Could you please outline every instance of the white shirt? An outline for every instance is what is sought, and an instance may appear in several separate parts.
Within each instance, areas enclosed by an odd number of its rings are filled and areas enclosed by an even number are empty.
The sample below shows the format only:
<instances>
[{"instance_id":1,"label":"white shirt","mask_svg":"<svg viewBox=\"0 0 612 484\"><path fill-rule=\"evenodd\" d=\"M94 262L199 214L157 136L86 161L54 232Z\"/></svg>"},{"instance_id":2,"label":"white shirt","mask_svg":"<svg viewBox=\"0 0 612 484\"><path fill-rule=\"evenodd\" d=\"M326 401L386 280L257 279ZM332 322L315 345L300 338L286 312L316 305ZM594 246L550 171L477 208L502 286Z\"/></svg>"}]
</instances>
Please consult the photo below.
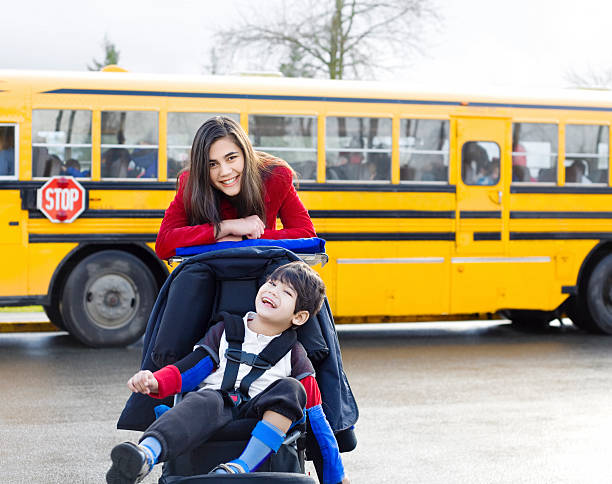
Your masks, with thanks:
<instances>
[{"instance_id":1,"label":"white shirt","mask_svg":"<svg viewBox=\"0 0 612 484\"><path fill-rule=\"evenodd\" d=\"M270 369L266 371L252 383L249 389L249 397L252 398L263 391L272 383L281 378L291 376L291 351L289 351L279 362ZM258 355L272 340L281 335L269 336L256 333L249 328L247 323L257 315L253 312L248 312L243 318L245 333L244 341L242 344L242 351ZM202 381L201 389L220 389L222 382L227 362L225 354L228 347L225 330L221 337L219 349L219 368ZM240 364L238 374L235 385L236 389L240 387L241 380L251 371L252 367L244 363Z\"/></svg>"}]
</instances>

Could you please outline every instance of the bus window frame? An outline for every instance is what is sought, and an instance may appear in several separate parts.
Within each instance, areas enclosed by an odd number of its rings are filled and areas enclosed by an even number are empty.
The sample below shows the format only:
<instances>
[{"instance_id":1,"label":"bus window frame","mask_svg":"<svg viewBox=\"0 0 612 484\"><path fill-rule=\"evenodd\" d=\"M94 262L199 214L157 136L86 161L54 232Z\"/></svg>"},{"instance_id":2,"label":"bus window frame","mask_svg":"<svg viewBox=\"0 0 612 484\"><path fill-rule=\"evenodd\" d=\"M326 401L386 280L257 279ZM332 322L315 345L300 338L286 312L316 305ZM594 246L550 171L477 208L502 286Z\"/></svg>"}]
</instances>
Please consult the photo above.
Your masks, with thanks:
<instances>
[{"instance_id":1,"label":"bus window frame","mask_svg":"<svg viewBox=\"0 0 612 484\"><path fill-rule=\"evenodd\" d=\"M313 148L269 147L256 147L252 140L251 141L254 149L266 152L274 151L301 152L314 152L314 159L316 164L315 169L315 174L314 178L300 178L300 183L316 183L319 163L319 116L317 113L311 114L306 114L292 113L288 114L284 112L268 112L264 110L259 110L255 111L249 111L247 114L247 125L250 121L251 116L285 117L290 118L310 118L314 120L313 131L314 144ZM247 131L247 135L250 140L250 127ZM281 156L280 158L289 163Z\"/></svg>"},{"instance_id":2,"label":"bus window frame","mask_svg":"<svg viewBox=\"0 0 612 484\"><path fill-rule=\"evenodd\" d=\"M458 161L459 178L464 186L469 187L479 187L492 188L499 187L502 180L502 148L496 140L486 139L465 141L458 152L460 157ZM489 143L495 145L499 154L498 161L498 173L496 182L492 184L468 183L464 177L464 166L463 162L464 156L464 152L465 146L469 143ZM492 164L492 159L488 161Z\"/></svg>"},{"instance_id":3,"label":"bus window frame","mask_svg":"<svg viewBox=\"0 0 612 484\"><path fill-rule=\"evenodd\" d=\"M563 162L561 165L561 171L563 171L563 186L574 187L582 187L586 188L590 187L597 188L612 186L612 168L611 164L612 156L612 123L603 120L595 121L592 119L587 120L583 119L574 119L570 118L563 121ZM566 168L565 163L567 153L566 152L566 138L567 134L566 129L568 125L597 126L604 126L608 127L608 178L607 182L594 182L590 183L570 182L566 182L565 177L565 172ZM570 156L578 155L575 153L570 153Z\"/></svg>"},{"instance_id":4,"label":"bus window frame","mask_svg":"<svg viewBox=\"0 0 612 484\"><path fill-rule=\"evenodd\" d=\"M6 126L10 126L14 127L15 131L14 136L14 175L0 175L0 180L15 180L19 178L20 159L19 156L19 123L15 122L0 122L0 127Z\"/></svg>"},{"instance_id":5,"label":"bus window frame","mask_svg":"<svg viewBox=\"0 0 612 484\"><path fill-rule=\"evenodd\" d=\"M33 131L33 126L34 112L42 110L47 111L71 110L89 112L90 114L90 124L91 128L90 139L90 144L82 143L67 143L55 145L55 146L72 147L89 147L91 151L91 158L90 175L83 177L76 177L77 180L84 181L93 181L94 151L94 138L93 134L94 124L94 108L80 107L75 108L47 107L36 107L32 106L30 113L31 129ZM33 160L31 156L30 162L31 180L38 181L45 181L53 177L38 176L34 176L33 171ZM38 143L30 142L30 155L32 155L33 147L39 147L54 146L52 143ZM31 132L31 136L33 139L33 133ZM65 163L66 159L62 161Z\"/></svg>"},{"instance_id":6,"label":"bus window frame","mask_svg":"<svg viewBox=\"0 0 612 484\"><path fill-rule=\"evenodd\" d=\"M96 181L107 182L126 182L149 183L155 183L160 181L160 169L161 153L160 149L161 141L161 114L164 110L160 108L152 109L116 108L113 104L98 110L99 116L99 123L98 127L99 135L96 139L98 141L99 153L99 158L97 162L99 167L99 177ZM149 112L157 114L157 145L138 145L116 144L102 144L102 115L106 112ZM112 177L103 177L101 172L102 166L102 155L105 149L114 148L116 147L130 149L151 149L156 148L157 152L157 176L152 178ZM92 116L92 131L94 127ZM92 132L92 145L94 140ZM166 154L164 158L167 164Z\"/></svg>"},{"instance_id":7,"label":"bus window frame","mask_svg":"<svg viewBox=\"0 0 612 484\"><path fill-rule=\"evenodd\" d=\"M390 158L390 176L388 180L344 180L340 179L328 180L326 175L323 183L344 184L348 185L365 184L374 186L379 185L385 186L394 184L394 169L393 156L395 143L394 130L394 122L396 115L390 112L382 113L365 113L357 112L353 113L328 111L330 112L321 112L319 116L324 119L323 130L324 149L322 154L323 160L323 173L326 174L327 166L327 151L335 152L348 151L378 153L387 153L386 150L375 149L339 148L333 148L328 151L327 142L327 120L332 117L382 119L388 119L391 123L390 137L391 141L390 147L388 151Z\"/></svg>"},{"instance_id":8,"label":"bus window frame","mask_svg":"<svg viewBox=\"0 0 612 484\"><path fill-rule=\"evenodd\" d=\"M419 120L442 121L448 122L448 149L446 153L448 160L448 164L446 165L447 173L447 177L446 181L434 180L400 180L398 171L398 183L404 185L436 185L445 186L450 184L451 174L451 154L453 131L452 120L450 116L420 115L413 117L403 114L398 116L398 129L400 129L402 120ZM401 170L401 149L399 145L399 139L402 137L400 132L397 139L393 139L393 145L397 146L398 154L398 170Z\"/></svg>"},{"instance_id":9,"label":"bus window frame","mask_svg":"<svg viewBox=\"0 0 612 484\"><path fill-rule=\"evenodd\" d=\"M561 186L565 183L564 172L565 128L565 122L558 118L534 118L510 117L510 153L511 157L510 162L510 166L512 166L512 157L516 152L513 151L512 141L514 124L553 124L557 126L557 160L556 165L550 166L556 168L556 182L525 181L514 181L510 179L510 186L535 186L544 187ZM563 170L563 174L559 173Z\"/></svg>"}]
</instances>

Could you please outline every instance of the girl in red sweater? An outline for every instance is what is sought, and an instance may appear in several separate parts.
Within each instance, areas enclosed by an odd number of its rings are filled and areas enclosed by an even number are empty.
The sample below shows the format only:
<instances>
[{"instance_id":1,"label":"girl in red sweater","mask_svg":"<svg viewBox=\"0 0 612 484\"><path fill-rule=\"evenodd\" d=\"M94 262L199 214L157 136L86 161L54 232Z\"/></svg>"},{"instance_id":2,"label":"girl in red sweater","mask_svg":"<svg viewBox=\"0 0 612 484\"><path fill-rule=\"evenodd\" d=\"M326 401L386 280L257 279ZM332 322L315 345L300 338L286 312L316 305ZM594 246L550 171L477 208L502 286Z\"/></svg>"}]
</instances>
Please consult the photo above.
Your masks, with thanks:
<instances>
[{"instance_id":1,"label":"girl in red sweater","mask_svg":"<svg viewBox=\"0 0 612 484\"><path fill-rule=\"evenodd\" d=\"M226 241L261 238L268 239L290 239L316 236L312 222L293 186L293 170L284 161L262 152L255 152L248 137L240 125L230 118L218 116L207 120L196 133L192 146L190 168L179 176L177 194L166 211L156 241L156 253L163 260L175 255L176 248ZM284 229L276 230L276 217L281 219Z\"/></svg>"}]
</instances>

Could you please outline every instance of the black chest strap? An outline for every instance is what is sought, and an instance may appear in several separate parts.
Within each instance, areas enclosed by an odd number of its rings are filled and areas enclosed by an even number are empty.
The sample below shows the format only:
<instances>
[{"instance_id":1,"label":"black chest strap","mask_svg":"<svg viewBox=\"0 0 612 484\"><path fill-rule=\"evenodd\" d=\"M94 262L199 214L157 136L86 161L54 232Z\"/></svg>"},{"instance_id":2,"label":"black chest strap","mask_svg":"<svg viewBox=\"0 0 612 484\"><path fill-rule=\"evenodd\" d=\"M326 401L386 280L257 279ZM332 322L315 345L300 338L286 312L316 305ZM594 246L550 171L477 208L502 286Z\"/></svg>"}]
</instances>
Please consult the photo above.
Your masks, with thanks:
<instances>
[{"instance_id":1,"label":"black chest strap","mask_svg":"<svg viewBox=\"0 0 612 484\"><path fill-rule=\"evenodd\" d=\"M291 328L287 329L279 336L275 338L257 355L242 351L242 345L245 335L243 318L222 311L219 316L224 322L225 334L228 345L225 355L227 361L220 390L229 393L234 392L239 369L241 363L251 366L251 371L242 379L239 390L243 399L248 400L248 392L251 385L254 381L279 362L293 347L297 340L297 332Z\"/></svg>"},{"instance_id":2,"label":"black chest strap","mask_svg":"<svg viewBox=\"0 0 612 484\"><path fill-rule=\"evenodd\" d=\"M233 392L239 369L240 362L233 359L227 358L228 353L231 354L242 353L242 344L244 340L245 334L243 321L241 317L225 312L221 312L217 320L223 320L224 324L225 336L228 343L228 347L226 354L227 361L221 386L221 390L225 392Z\"/></svg>"}]
</instances>

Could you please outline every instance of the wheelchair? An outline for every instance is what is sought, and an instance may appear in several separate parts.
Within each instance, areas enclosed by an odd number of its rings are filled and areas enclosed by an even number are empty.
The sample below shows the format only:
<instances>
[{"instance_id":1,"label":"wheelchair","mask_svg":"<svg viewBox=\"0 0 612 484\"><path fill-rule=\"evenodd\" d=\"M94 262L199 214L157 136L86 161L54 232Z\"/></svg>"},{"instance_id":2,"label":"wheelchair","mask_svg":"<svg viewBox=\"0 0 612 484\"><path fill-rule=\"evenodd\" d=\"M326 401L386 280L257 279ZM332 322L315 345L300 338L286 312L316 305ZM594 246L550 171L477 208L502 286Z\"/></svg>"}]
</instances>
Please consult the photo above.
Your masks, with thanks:
<instances>
[{"instance_id":1,"label":"wheelchair","mask_svg":"<svg viewBox=\"0 0 612 484\"><path fill-rule=\"evenodd\" d=\"M321 248L321 239L313 239L314 247L305 249L304 243L307 239L297 239L299 256L291 250L293 241L250 241L204 245L206 252L198 254L182 253L183 259L162 287L150 317L145 335L141 368L155 371L166 365L174 363L189 353L213 323L212 316L221 311L242 315L251 310L258 289L275 268L295 260L304 260L311 264L328 260L325 254L312 252ZM232 460L242 453L257 419L239 419L231 422L198 447L164 464L159 484L198 484L226 483L231 481L314 484L314 480L305 474L305 460L312 460L320 482L322 482L322 458L320 450L307 421L291 428L279 452L271 454L253 473L228 475L208 474L218 464ZM358 408L342 366L341 353L329 304L326 298L322 310L297 330L299 340L304 347L315 369L327 418L333 430L341 452L352 451L356 445L354 426L358 418ZM133 394L128 401L117 424L118 428L132 430L145 430L155 417L155 406L162 404L170 406L176 403L171 399L160 401L141 394ZM200 248L188 248L197 252Z\"/></svg>"}]
</instances>

